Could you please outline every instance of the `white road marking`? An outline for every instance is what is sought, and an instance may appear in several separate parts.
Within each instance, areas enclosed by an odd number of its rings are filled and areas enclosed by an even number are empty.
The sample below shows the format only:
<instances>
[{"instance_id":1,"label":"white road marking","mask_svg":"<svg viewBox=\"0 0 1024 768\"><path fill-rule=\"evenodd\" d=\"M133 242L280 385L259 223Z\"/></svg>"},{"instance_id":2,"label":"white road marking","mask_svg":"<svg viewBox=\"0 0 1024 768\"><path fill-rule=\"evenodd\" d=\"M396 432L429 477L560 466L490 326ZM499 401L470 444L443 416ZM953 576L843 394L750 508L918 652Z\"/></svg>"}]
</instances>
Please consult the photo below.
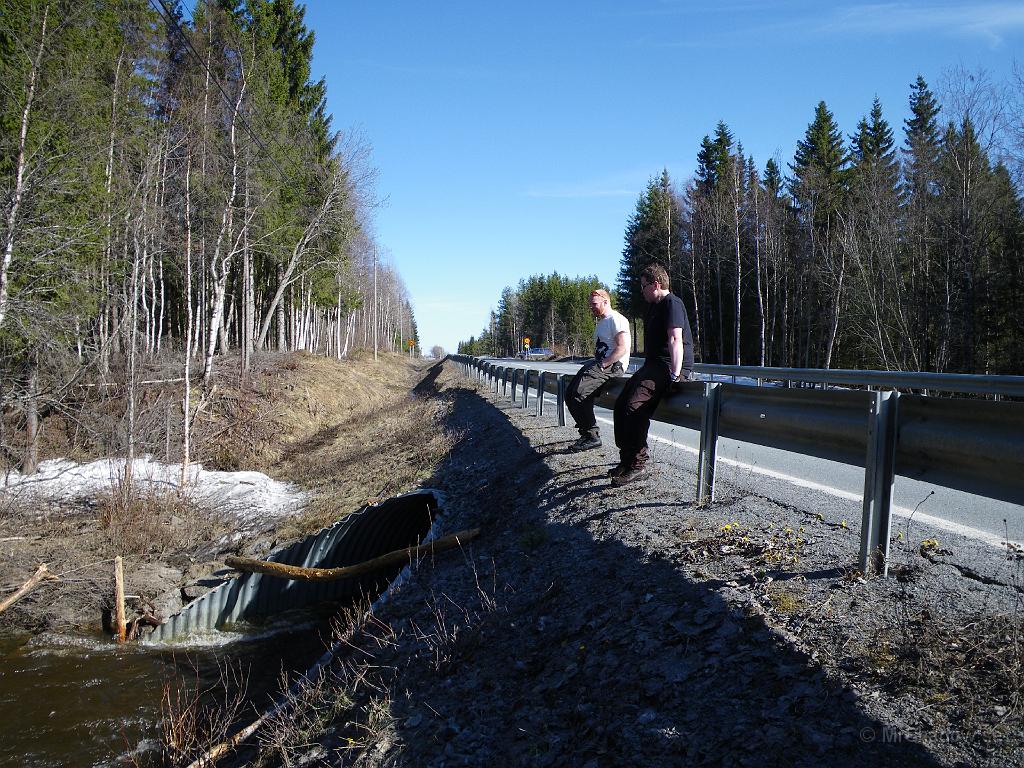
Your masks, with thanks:
<instances>
[{"instance_id":1,"label":"white road marking","mask_svg":"<svg viewBox=\"0 0 1024 768\"><path fill-rule=\"evenodd\" d=\"M1005 549L1008 544L1015 547L1022 546L1019 542L1007 541L986 531L897 505L892 505L891 510L893 515L908 519L912 518L917 522L980 541L996 548ZM719 462L801 487L818 491L847 500L862 503L862 495L755 465L724 457L717 457ZM649 435L648 439L680 449L695 455L699 455L698 449L655 435ZM613 425L613 421L602 417L596 419L608 425Z\"/></svg>"},{"instance_id":2,"label":"white road marking","mask_svg":"<svg viewBox=\"0 0 1024 768\"><path fill-rule=\"evenodd\" d=\"M951 521L905 507L894 505L890 508L893 515L908 519L952 533L977 540L994 547L1004 549L1009 545L1013 547L1022 547L1020 542L1006 540L983 530ZM811 490L815 490L832 496L859 503L863 500L862 494L847 491L774 470L719 456L717 461L735 467ZM654 435L649 435L649 439L698 456L700 450L669 439ZM545 392L544 401L557 404L557 398ZM613 420L598 416L596 420L608 425L614 425Z\"/></svg>"}]
</instances>

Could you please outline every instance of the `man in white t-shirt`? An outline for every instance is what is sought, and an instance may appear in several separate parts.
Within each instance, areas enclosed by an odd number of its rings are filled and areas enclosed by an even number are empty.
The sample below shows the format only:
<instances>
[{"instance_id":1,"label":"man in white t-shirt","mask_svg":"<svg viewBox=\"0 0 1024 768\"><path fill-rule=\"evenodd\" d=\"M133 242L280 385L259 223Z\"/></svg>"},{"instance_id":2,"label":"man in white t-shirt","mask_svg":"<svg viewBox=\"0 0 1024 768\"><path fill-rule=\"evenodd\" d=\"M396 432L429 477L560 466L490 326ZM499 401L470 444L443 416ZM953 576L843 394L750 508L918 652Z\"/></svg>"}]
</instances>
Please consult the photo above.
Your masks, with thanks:
<instances>
[{"instance_id":1,"label":"man in white t-shirt","mask_svg":"<svg viewBox=\"0 0 1024 768\"><path fill-rule=\"evenodd\" d=\"M602 289L593 290L590 297L590 310L597 320L594 339L595 347L594 359L583 365L566 388L565 403L575 421L580 437L569 449L576 451L590 450L602 446L593 407L595 400L605 385L613 378L623 373L628 362L631 339L628 320L612 308L608 292Z\"/></svg>"}]
</instances>

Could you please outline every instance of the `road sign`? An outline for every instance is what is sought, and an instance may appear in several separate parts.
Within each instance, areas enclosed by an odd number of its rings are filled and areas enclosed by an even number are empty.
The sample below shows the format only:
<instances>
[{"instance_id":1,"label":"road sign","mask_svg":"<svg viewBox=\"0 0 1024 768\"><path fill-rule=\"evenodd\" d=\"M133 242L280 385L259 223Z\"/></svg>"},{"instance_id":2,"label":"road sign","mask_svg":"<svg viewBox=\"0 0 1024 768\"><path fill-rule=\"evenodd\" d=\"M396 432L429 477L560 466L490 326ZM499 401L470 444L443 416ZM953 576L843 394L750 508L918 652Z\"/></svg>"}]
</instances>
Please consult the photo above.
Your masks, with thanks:
<instances>
[{"instance_id":1,"label":"road sign","mask_svg":"<svg viewBox=\"0 0 1024 768\"><path fill-rule=\"evenodd\" d=\"M413 339L409 339L407 342L407 346L411 349L414 345L414 341Z\"/></svg>"}]
</instances>

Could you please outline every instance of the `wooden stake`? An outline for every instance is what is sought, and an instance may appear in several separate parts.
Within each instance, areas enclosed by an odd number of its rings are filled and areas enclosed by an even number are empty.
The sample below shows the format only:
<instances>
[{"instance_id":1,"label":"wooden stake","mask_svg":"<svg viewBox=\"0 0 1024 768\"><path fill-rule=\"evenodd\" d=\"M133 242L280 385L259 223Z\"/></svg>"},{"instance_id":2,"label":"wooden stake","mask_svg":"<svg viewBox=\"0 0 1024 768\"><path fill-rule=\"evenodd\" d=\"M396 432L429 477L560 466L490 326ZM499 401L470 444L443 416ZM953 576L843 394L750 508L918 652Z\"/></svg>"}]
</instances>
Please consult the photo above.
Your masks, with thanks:
<instances>
[{"instance_id":1,"label":"wooden stake","mask_svg":"<svg viewBox=\"0 0 1024 768\"><path fill-rule=\"evenodd\" d=\"M121 556L116 556L114 560L115 592L115 605L117 640L118 643L124 643L127 638L127 633L124 600L124 584L123 561Z\"/></svg>"},{"instance_id":2,"label":"wooden stake","mask_svg":"<svg viewBox=\"0 0 1024 768\"><path fill-rule=\"evenodd\" d=\"M47 580L56 580L57 577L49 573L46 563L40 565L36 572L14 593L0 603L0 614L27 594L42 581Z\"/></svg>"},{"instance_id":3,"label":"wooden stake","mask_svg":"<svg viewBox=\"0 0 1024 768\"><path fill-rule=\"evenodd\" d=\"M327 581L359 576L398 564L403 564L417 557L456 548L478 536L481 529L475 528L454 534L417 546L391 552L362 563L338 568L305 568L272 562L234 556L230 556L224 560L228 566L244 572L255 572L281 578L309 581Z\"/></svg>"}]
</instances>

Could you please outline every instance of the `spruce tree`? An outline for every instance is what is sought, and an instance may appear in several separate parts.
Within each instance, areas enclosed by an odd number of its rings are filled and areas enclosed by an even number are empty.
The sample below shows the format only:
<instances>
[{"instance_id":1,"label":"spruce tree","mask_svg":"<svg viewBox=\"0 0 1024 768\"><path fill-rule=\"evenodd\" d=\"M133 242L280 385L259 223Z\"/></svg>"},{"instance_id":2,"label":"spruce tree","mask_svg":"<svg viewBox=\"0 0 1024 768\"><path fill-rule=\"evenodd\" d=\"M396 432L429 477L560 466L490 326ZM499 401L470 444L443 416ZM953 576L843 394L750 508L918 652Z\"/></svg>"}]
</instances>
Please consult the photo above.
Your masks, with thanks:
<instances>
[{"instance_id":1,"label":"spruce tree","mask_svg":"<svg viewBox=\"0 0 1024 768\"><path fill-rule=\"evenodd\" d=\"M940 150L940 134L937 119L941 109L924 79L919 75L912 87L909 103L912 116L905 121L905 138L904 151L906 159L905 184L906 193L911 196L931 194L934 190L934 176Z\"/></svg>"},{"instance_id":2,"label":"spruce tree","mask_svg":"<svg viewBox=\"0 0 1024 768\"><path fill-rule=\"evenodd\" d=\"M938 161L940 150L940 135L937 119L941 109L923 77L919 76L911 87L909 102L911 117L904 122L905 131L902 194L904 202L904 220L905 278L908 284L911 318L910 336L916 360L922 370L937 370L936 352L941 344L939 337L943 332L944 321L937 307L945 291L941 277L933 267L939 246Z\"/></svg>"},{"instance_id":3,"label":"spruce tree","mask_svg":"<svg viewBox=\"0 0 1024 768\"><path fill-rule=\"evenodd\" d=\"M848 157L839 128L823 100L817 105L814 118L807 128L804 138L798 142L791 168L794 174L791 187L804 237L803 247L805 264L800 276L806 295L801 297L807 317L808 331L801 341L803 366L830 368L837 339L846 286L847 266L838 247L840 213L846 201L848 186Z\"/></svg>"},{"instance_id":4,"label":"spruce tree","mask_svg":"<svg viewBox=\"0 0 1024 768\"><path fill-rule=\"evenodd\" d=\"M790 167L794 174L791 190L794 197L805 211L810 212L813 204L813 218L815 227L827 227L826 219L840 210L846 194L848 178L847 169L849 157L844 145L841 132L825 102L821 101L816 107L814 119L808 126L804 138L798 141L793 162Z\"/></svg>"},{"instance_id":5,"label":"spruce tree","mask_svg":"<svg viewBox=\"0 0 1024 768\"><path fill-rule=\"evenodd\" d=\"M680 216L677 203L672 193L670 179L666 169L660 175L649 180L645 191L638 199L636 209L627 224L616 289L622 303L620 311L634 319L642 316L647 308L639 288L639 275L643 268L653 262L661 263L669 272L671 278L678 260Z\"/></svg>"},{"instance_id":6,"label":"spruce tree","mask_svg":"<svg viewBox=\"0 0 1024 768\"><path fill-rule=\"evenodd\" d=\"M764 175L764 188L774 197L778 197L782 191L783 187L783 181L780 169L774 159L769 159L766 164Z\"/></svg>"},{"instance_id":7,"label":"spruce tree","mask_svg":"<svg viewBox=\"0 0 1024 768\"><path fill-rule=\"evenodd\" d=\"M868 186L877 192L893 190L897 190L899 182L899 165L896 157L895 142L892 130L888 122L884 119L880 102L876 96L869 116L860 120L857 127L857 133L851 136L851 186Z\"/></svg>"}]
</instances>

